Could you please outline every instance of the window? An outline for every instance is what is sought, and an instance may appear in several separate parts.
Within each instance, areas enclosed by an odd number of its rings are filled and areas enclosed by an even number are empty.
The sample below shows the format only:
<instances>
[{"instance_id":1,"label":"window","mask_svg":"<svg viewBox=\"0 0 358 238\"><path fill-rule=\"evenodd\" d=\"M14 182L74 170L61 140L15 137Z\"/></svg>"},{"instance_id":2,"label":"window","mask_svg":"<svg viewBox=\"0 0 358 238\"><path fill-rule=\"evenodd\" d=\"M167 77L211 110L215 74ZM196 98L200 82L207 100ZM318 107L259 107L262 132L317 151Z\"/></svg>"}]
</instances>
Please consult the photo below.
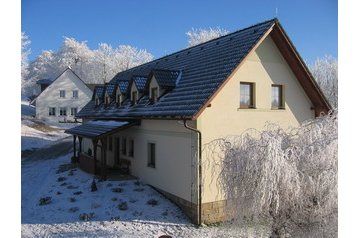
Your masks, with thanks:
<instances>
[{"instance_id":1,"label":"window","mask_svg":"<svg viewBox=\"0 0 358 238\"><path fill-rule=\"evenodd\" d=\"M73 90L73 98L78 98L78 90Z\"/></svg>"},{"instance_id":2,"label":"window","mask_svg":"<svg viewBox=\"0 0 358 238\"><path fill-rule=\"evenodd\" d=\"M60 98L65 98L65 90L60 90Z\"/></svg>"},{"instance_id":3,"label":"window","mask_svg":"<svg viewBox=\"0 0 358 238\"><path fill-rule=\"evenodd\" d=\"M240 83L240 108L254 108L254 84L252 83Z\"/></svg>"},{"instance_id":4,"label":"window","mask_svg":"<svg viewBox=\"0 0 358 238\"><path fill-rule=\"evenodd\" d=\"M111 151L112 151L113 147L113 138L112 137L108 137L108 150Z\"/></svg>"},{"instance_id":5,"label":"window","mask_svg":"<svg viewBox=\"0 0 358 238\"><path fill-rule=\"evenodd\" d=\"M134 157L134 141L135 140L131 139L129 141L128 156L133 157Z\"/></svg>"},{"instance_id":6,"label":"window","mask_svg":"<svg viewBox=\"0 0 358 238\"><path fill-rule=\"evenodd\" d=\"M49 116L56 116L56 108L54 107L49 107Z\"/></svg>"},{"instance_id":7,"label":"window","mask_svg":"<svg viewBox=\"0 0 358 238\"><path fill-rule=\"evenodd\" d=\"M71 111L71 116L75 116L77 113L77 108L73 108L72 106Z\"/></svg>"},{"instance_id":8,"label":"window","mask_svg":"<svg viewBox=\"0 0 358 238\"><path fill-rule=\"evenodd\" d=\"M127 145L126 139L124 136L122 139L122 154L125 155L127 154L127 146L126 143Z\"/></svg>"},{"instance_id":9,"label":"window","mask_svg":"<svg viewBox=\"0 0 358 238\"><path fill-rule=\"evenodd\" d=\"M283 86L281 85L272 85L272 101L271 103L272 109L284 109L283 92Z\"/></svg>"},{"instance_id":10,"label":"window","mask_svg":"<svg viewBox=\"0 0 358 238\"><path fill-rule=\"evenodd\" d=\"M109 96L106 96L105 99L105 105L108 106L110 101L110 100Z\"/></svg>"},{"instance_id":11,"label":"window","mask_svg":"<svg viewBox=\"0 0 358 238\"><path fill-rule=\"evenodd\" d=\"M60 107L60 116L66 116L67 114L67 108L65 107Z\"/></svg>"},{"instance_id":12,"label":"window","mask_svg":"<svg viewBox=\"0 0 358 238\"><path fill-rule=\"evenodd\" d=\"M155 144L156 143L148 143L148 167L156 168L155 167L156 153Z\"/></svg>"},{"instance_id":13,"label":"window","mask_svg":"<svg viewBox=\"0 0 358 238\"><path fill-rule=\"evenodd\" d=\"M121 96L121 94L117 94L116 101L119 106L121 105L122 94Z\"/></svg>"},{"instance_id":14,"label":"window","mask_svg":"<svg viewBox=\"0 0 358 238\"><path fill-rule=\"evenodd\" d=\"M151 89L151 98L153 102L156 102L158 97L158 88L156 87L152 88Z\"/></svg>"},{"instance_id":15,"label":"window","mask_svg":"<svg viewBox=\"0 0 358 238\"><path fill-rule=\"evenodd\" d=\"M135 91L133 92L132 93L132 100L133 104L137 104L137 92Z\"/></svg>"},{"instance_id":16,"label":"window","mask_svg":"<svg viewBox=\"0 0 358 238\"><path fill-rule=\"evenodd\" d=\"M99 98L96 98L95 101L95 105L98 106L99 104Z\"/></svg>"}]
</instances>

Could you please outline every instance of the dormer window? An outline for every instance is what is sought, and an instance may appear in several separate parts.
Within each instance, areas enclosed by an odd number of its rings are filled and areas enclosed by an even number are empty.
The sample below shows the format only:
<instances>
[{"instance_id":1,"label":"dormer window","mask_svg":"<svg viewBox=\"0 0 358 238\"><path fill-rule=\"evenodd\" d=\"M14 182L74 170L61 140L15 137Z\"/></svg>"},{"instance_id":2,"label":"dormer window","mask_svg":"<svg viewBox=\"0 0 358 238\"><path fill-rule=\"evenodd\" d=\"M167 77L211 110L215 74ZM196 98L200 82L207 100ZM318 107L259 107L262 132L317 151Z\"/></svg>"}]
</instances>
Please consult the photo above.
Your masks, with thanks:
<instances>
[{"instance_id":1,"label":"dormer window","mask_svg":"<svg viewBox=\"0 0 358 238\"><path fill-rule=\"evenodd\" d=\"M132 99L131 97L132 102L135 106L136 103L137 105L138 95L136 91L133 91L132 94Z\"/></svg>"},{"instance_id":2,"label":"dormer window","mask_svg":"<svg viewBox=\"0 0 358 238\"><path fill-rule=\"evenodd\" d=\"M99 104L99 98L96 98L95 101L95 105L98 106Z\"/></svg>"},{"instance_id":3,"label":"dormer window","mask_svg":"<svg viewBox=\"0 0 358 238\"><path fill-rule=\"evenodd\" d=\"M151 89L151 99L153 103L157 102L158 98L158 87L154 87L152 88Z\"/></svg>"},{"instance_id":4,"label":"dormer window","mask_svg":"<svg viewBox=\"0 0 358 238\"><path fill-rule=\"evenodd\" d=\"M105 105L108 106L110 102L110 100L109 96L106 96L105 99Z\"/></svg>"},{"instance_id":5,"label":"dormer window","mask_svg":"<svg viewBox=\"0 0 358 238\"><path fill-rule=\"evenodd\" d=\"M116 98L116 102L118 106L121 106L122 98L122 94L117 94Z\"/></svg>"}]
</instances>

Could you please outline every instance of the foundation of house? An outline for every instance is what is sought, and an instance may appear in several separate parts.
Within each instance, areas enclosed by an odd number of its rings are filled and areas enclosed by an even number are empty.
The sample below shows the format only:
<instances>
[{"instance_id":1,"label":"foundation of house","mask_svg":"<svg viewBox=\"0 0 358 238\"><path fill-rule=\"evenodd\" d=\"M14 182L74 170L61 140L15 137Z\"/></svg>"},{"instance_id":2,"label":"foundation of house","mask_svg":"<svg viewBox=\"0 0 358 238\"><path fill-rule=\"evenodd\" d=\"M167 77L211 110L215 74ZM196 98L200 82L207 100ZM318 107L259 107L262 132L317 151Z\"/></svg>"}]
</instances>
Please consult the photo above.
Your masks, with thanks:
<instances>
[{"instance_id":1,"label":"foundation of house","mask_svg":"<svg viewBox=\"0 0 358 238\"><path fill-rule=\"evenodd\" d=\"M202 210L201 215L202 223L206 224L210 224L227 221L233 218L233 214L229 214L229 208L228 210L229 202L226 200L217 201L208 203L202 203ZM187 215L194 224L198 225L198 205L189 201L185 200L170 193L164 191L155 187L153 187L171 201L181 208L183 212Z\"/></svg>"}]
</instances>

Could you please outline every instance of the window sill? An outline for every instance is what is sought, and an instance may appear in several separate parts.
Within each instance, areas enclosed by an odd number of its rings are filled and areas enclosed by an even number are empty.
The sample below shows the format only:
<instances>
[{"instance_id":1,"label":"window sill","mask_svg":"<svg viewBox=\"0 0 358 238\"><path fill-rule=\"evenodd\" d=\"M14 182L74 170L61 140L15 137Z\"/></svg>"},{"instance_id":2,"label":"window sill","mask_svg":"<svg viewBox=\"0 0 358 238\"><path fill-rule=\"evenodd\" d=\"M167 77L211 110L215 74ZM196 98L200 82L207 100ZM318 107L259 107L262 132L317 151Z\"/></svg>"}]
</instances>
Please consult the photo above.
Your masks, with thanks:
<instances>
[{"instance_id":1,"label":"window sill","mask_svg":"<svg viewBox=\"0 0 358 238\"><path fill-rule=\"evenodd\" d=\"M285 108L271 108L271 110L285 110Z\"/></svg>"}]
</instances>

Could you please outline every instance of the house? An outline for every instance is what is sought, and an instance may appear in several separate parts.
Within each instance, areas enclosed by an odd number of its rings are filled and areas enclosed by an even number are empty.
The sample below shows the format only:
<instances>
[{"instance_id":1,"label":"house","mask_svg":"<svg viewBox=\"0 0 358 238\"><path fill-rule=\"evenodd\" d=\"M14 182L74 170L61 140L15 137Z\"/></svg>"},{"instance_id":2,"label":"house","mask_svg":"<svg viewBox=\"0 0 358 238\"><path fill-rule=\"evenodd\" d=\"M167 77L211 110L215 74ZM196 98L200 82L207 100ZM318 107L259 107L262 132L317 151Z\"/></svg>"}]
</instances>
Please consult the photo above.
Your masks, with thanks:
<instances>
[{"instance_id":1,"label":"house","mask_svg":"<svg viewBox=\"0 0 358 238\"><path fill-rule=\"evenodd\" d=\"M177 204L196 224L217 222L226 219L223 210L225 206L225 195L215 183L217 176L211 168L202 166L202 146L218 138L241 133L249 128L262 129L267 121L278 122L282 127L297 126L304 121L315 117L330 110L329 104L290 40L277 19L272 19L166 56L117 74L108 84L96 88L91 101L76 115L83 120L83 125L65 131L74 137L74 158L78 158L81 169L98 174L105 178L109 167L121 168L123 164L128 165L130 173L152 186Z\"/></svg>"},{"instance_id":2,"label":"house","mask_svg":"<svg viewBox=\"0 0 358 238\"><path fill-rule=\"evenodd\" d=\"M73 121L76 114L79 110L91 100L92 96L92 92L88 86L76 75L74 71L68 68L56 78L52 81L48 79L44 80L40 80L37 82L41 87L41 92L34 101L36 101L36 118L49 120L58 122L59 121Z\"/></svg>"}]
</instances>

